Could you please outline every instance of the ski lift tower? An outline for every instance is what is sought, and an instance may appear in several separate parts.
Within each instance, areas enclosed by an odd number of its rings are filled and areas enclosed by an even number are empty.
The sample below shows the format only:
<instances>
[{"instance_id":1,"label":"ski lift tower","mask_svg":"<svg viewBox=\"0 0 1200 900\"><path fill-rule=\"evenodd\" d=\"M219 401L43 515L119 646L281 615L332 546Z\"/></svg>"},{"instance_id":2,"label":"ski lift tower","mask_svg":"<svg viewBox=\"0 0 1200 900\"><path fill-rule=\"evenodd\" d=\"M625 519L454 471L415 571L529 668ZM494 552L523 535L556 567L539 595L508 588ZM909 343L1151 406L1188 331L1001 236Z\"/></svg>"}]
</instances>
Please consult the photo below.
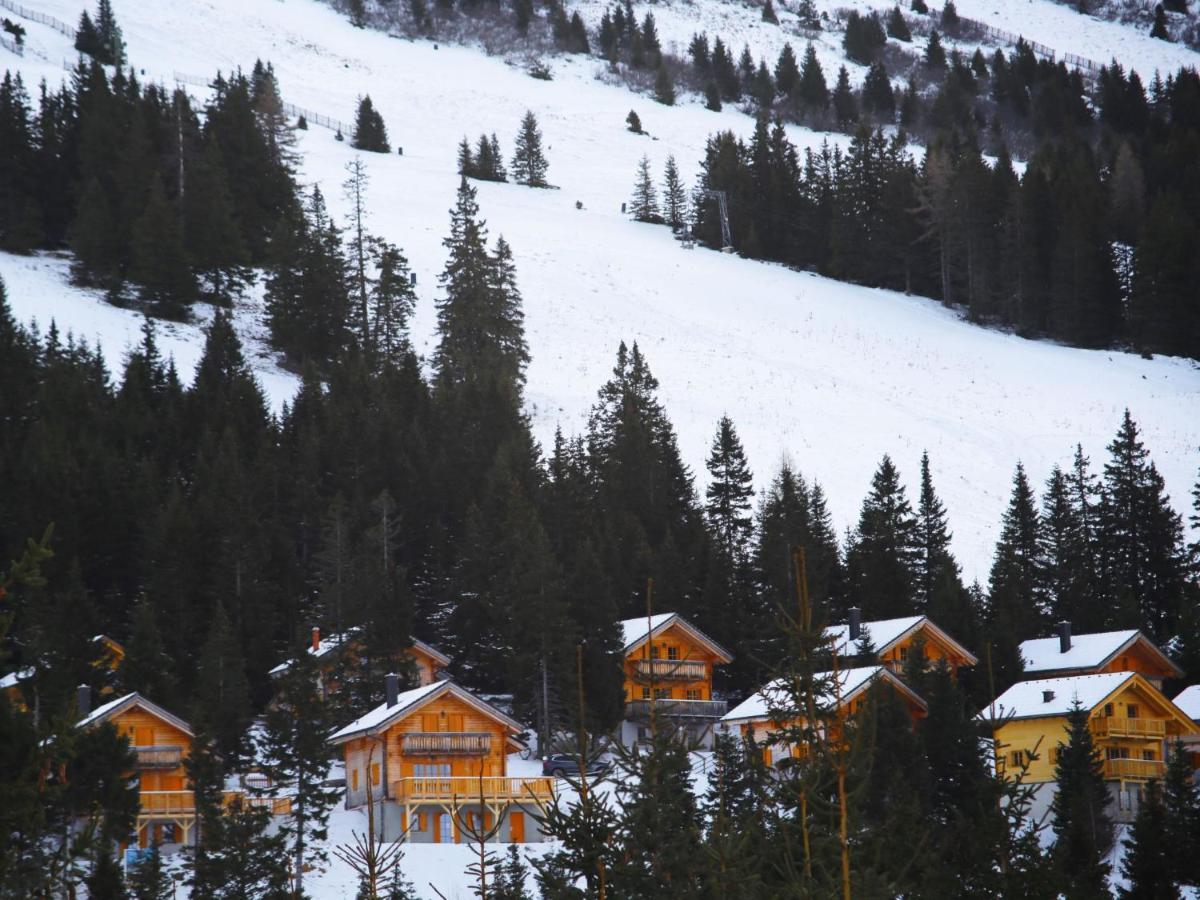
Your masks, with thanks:
<instances>
[{"instance_id":1,"label":"ski lift tower","mask_svg":"<svg viewBox=\"0 0 1200 900\"><path fill-rule=\"evenodd\" d=\"M712 189L703 189L703 196L716 199L718 206L721 221L722 241L721 251L725 253L733 253L732 239L730 230L726 192Z\"/></svg>"}]
</instances>

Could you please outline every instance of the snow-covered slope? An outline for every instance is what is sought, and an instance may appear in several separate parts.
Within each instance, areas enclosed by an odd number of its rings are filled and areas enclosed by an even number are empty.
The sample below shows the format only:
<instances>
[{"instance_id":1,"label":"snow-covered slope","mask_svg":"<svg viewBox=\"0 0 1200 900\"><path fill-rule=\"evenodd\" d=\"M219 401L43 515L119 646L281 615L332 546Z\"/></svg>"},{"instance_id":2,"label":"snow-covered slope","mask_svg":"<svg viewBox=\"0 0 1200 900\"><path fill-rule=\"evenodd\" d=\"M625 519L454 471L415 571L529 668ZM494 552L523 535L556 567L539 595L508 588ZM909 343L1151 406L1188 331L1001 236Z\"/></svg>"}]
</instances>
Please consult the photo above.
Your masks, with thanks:
<instances>
[{"instance_id":1,"label":"snow-covered slope","mask_svg":"<svg viewBox=\"0 0 1200 900\"><path fill-rule=\"evenodd\" d=\"M357 29L315 0L183 0L154 4L114 0L132 60L151 78L170 79L173 69L201 75L264 58L274 62L286 100L347 120L359 95L369 92L404 155L369 156L371 228L404 247L419 277L415 340L424 352L432 348L436 283L455 186L455 145L464 133L497 132L507 153L522 112L535 109L545 133L554 191L481 183L478 196L493 236L503 233L513 246L524 296L530 349L528 400L538 437L580 429L597 389L609 373L619 340L638 341L645 350L688 461L700 472L717 419L726 412L736 421L762 485L785 456L826 486L838 528L852 524L878 458L889 451L912 483L921 451L927 448L956 533L955 546L969 577L985 576L1014 465L1019 458L1039 481L1055 462L1066 462L1076 441L1098 462L1126 407L1132 408L1181 511L1200 460L1200 372L1190 362L1066 348L973 327L932 301L857 287L703 250L683 251L664 228L632 223L619 212L643 152L659 173L668 153L676 154L686 179L694 179L706 136L721 127L748 134L752 122L738 111L710 112L692 98L670 109L596 80L599 63L576 58L553 61L555 79L546 83L472 49L403 41ZM62 264L0 257L16 311L101 339L116 363L137 334L137 319L66 285ZM339 187L353 150L315 127L301 138L304 182L320 183L335 212L344 206ZM2 66L18 63L28 81L62 78L61 59L72 55L65 37L29 23L30 42L50 59L3 57ZM296 382L260 359L266 386L279 406ZM195 356L194 329L178 329L171 347L184 370ZM43 0L43 9L69 22L77 18L79 0ZM652 139L623 130L629 107L637 108ZM803 147L823 137L794 127L790 136Z\"/></svg>"}]
</instances>

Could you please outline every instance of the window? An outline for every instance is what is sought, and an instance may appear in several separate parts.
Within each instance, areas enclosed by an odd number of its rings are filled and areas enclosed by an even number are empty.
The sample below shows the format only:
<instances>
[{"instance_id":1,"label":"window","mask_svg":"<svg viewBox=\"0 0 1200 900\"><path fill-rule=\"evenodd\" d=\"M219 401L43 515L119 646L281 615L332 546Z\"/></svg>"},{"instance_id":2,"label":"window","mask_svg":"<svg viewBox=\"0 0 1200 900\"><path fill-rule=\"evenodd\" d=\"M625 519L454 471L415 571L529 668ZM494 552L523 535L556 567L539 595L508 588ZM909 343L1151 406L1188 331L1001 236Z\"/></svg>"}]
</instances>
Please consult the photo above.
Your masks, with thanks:
<instances>
[{"instance_id":1,"label":"window","mask_svg":"<svg viewBox=\"0 0 1200 900\"><path fill-rule=\"evenodd\" d=\"M1114 709L1112 703L1106 703L1104 706L1104 716L1109 717L1113 716Z\"/></svg>"},{"instance_id":2,"label":"window","mask_svg":"<svg viewBox=\"0 0 1200 900\"><path fill-rule=\"evenodd\" d=\"M1142 756L1143 760L1152 761L1156 759L1154 751L1148 749L1142 751Z\"/></svg>"},{"instance_id":3,"label":"window","mask_svg":"<svg viewBox=\"0 0 1200 900\"><path fill-rule=\"evenodd\" d=\"M440 832L439 837L441 843L453 843L455 836L454 824L450 815L440 815Z\"/></svg>"},{"instance_id":4,"label":"window","mask_svg":"<svg viewBox=\"0 0 1200 900\"><path fill-rule=\"evenodd\" d=\"M424 832L428 829L427 813L421 812L417 812L417 822L416 820L417 831Z\"/></svg>"},{"instance_id":5,"label":"window","mask_svg":"<svg viewBox=\"0 0 1200 900\"><path fill-rule=\"evenodd\" d=\"M905 662L908 658L909 649L907 646L903 646L897 649L897 657L901 662Z\"/></svg>"},{"instance_id":6,"label":"window","mask_svg":"<svg viewBox=\"0 0 1200 900\"><path fill-rule=\"evenodd\" d=\"M1139 709L1137 705L1132 703L1127 705L1127 712L1128 718L1134 719L1138 718L1138 713Z\"/></svg>"},{"instance_id":7,"label":"window","mask_svg":"<svg viewBox=\"0 0 1200 900\"><path fill-rule=\"evenodd\" d=\"M1059 754L1059 747L1055 747L1050 749L1049 754L1049 761L1051 765L1057 765Z\"/></svg>"},{"instance_id":8,"label":"window","mask_svg":"<svg viewBox=\"0 0 1200 900\"><path fill-rule=\"evenodd\" d=\"M649 700L651 695L649 687L642 687L641 691L643 700Z\"/></svg>"},{"instance_id":9,"label":"window","mask_svg":"<svg viewBox=\"0 0 1200 900\"><path fill-rule=\"evenodd\" d=\"M690 688L686 690L686 699L691 700L702 700L702 692L700 689Z\"/></svg>"},{"instance_id":10,"label":"window","mask_svg":"<svg viewBox=\"0 0 1200 900\"><path fill-rule=\"evenodd\" d=\"M1011 751L1010 757L1012 765L1018 767L1022 766L1023 760L1023 751L1019 750Z\"/></svg>"},{"instance_id":11,"label":"window","mask_svg":"<svg viewBox=\"0 0 1200 900\"><path fill-rule=\"evenodd\" d=\"M670 699L670 688L655 688L655 699Z\"/></svg>"},{"instance_id":12,"label":"window","mask_svg":"<svg viewBox=\"0 0 1200 900\"><path fill-rule=\"evenodd\" d=\"M679 660L679 648L672 646L667 648L667 656L668 660Z\"/></svg>"},{"instance_id":13,"label":"window","mask_svg":"<svg viewBox=\"0 0 1200 900\"><path fill-rule=\"evenodd\" d=\"M1106 759L1129 759L1129 748L1125 747L1108 747L1106 750Z\"/></svg>"},{"instance_id":14,"label":"window","mask_svg":"<svg viewBox=\"0 0 1200 900\"><path fill-rule=\"evenodd\" d=\"M660 656L660 652L657 646L652 645L650 649L651 649L651 657L654 659L658 659Z\"/></svg>"},{"instance_id":15,"label":"window","mask_svg":"<svg viewBox=\"0 0 1200 900\"><path fill-rule=\"evenodd\" d=\"M433 779L438 778L447 778L451 777L451 767L449 763L441 764L425 764L419 763L413 765L413 776L417 778Z\"/></svg>"}]
</instances>

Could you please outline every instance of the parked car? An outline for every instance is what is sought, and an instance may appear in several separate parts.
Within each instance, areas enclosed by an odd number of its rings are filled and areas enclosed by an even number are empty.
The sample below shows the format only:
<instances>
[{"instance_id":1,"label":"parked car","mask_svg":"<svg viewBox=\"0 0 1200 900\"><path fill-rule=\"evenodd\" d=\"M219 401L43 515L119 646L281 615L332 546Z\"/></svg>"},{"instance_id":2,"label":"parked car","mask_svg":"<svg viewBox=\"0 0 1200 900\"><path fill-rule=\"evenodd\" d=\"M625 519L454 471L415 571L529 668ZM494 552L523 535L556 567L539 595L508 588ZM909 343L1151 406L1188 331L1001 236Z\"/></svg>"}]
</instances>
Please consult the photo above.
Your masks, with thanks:
<instances>
[{"instance_id":1,"label":"parked car","mask_svg":"<svg viewBox=\"0 0 1200 900\"><path fill-rule=\"evenodd\" d=\"M543 775L562 777L568 775L579 776L579 758L569 754L555 754L543 759L542 767ZM598 758L594 758L587 764L587 774L592 775L601 775L608 771L609 767L608 763Z\"/></svg>"}]
</instances>

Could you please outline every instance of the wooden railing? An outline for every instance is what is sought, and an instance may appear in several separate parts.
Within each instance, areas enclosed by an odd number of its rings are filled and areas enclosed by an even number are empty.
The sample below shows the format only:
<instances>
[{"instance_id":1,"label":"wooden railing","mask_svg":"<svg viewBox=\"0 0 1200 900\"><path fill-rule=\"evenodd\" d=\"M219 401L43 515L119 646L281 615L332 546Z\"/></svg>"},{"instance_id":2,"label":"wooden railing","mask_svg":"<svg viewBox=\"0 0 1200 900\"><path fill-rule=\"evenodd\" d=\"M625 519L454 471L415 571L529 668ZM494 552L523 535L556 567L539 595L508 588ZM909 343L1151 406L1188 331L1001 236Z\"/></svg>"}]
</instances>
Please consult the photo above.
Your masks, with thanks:
<instances>
[{"instance_id":1,"label":"wooden railing","mask_svg":"<svg viewBox=\"0 0 1200 900\"><path fill-rule=\"evenodd\" d=\"M174 768L182 765L183 751L181 746L135 746L138 762L138 768Z\"/></svg>"},{"instance_id":2,"label":"wooden railing","mask_svg":"<svg viewBox=\"0 0 1200 900\"><path fill-rule=\"evenodd\" d=\"M398 802L454 802L465 803L478 802L481 796L485 802L548 802L554 798L554 779L546 777L528 777L486 776L482 778L467 777L430 778L402 778L392 783L392 795Z\"/></svg>"},{"instance_id":3,"label":"wooden railing","mask_svg":"<svg viewBox=\"0 0 1200 900\"><path fill-rule=\"evenodd\" d=\"M1166 736L1166 724L1164 720L1137 718L1107 717L1099 717L1091 721L1092 731L1097 738L1112 737L1132 737L1136 738L1161 739Z\"/></svg>"},{"instance_id":4,"label":"wooden railing","mask_svg":"<svg viewBox=\"0 0 1200 900\"><path fill-rule=\"evenodd\" d=\"M1163 761L1157 760L1142 760L1127 758L1104 759L1104 775L1106 779L1136 779L1140 780L1161 779L1165 773L1165 765Z\"/></svg>"},{"instance_id":5,"label":"wooden railing","mask_svg":"<svg viewBox=\"0 0 1200 900\"><path fill-rule=\"evenodd\" d=\"M485 755L491 751L492 735L488 733L451 733L417 732L402 735L402 752L406 755L434 754L443 755Z\"/></svg>"},{"instance_id":6,"label":"wooden railing","mask_svg":"<svg viewBox=\"0 0 1200 900\"><path fill-rule=\"evenodd\" d=\"M633 700L626 703L626 716L632 719L640 719L649 717L651 703L655 707L654 711L656 715L673 718L719 719L727 713L728 704L724 701L686 700L663 698L655 700Z\"/></svg>"},{"instance_id":7,"label":"wooden railing","mask_svg":"<svg viewBox=\"0 0 1200 900\"><path fill-rule=\"evenodd\" d=\"M195 799L193 791L155 791L139 791L140 815L144 816L165 815L191 815L195 813ZM262 807L268 809L272 815L281 815L289 813L291 809L291 800L287 797L260 797L250 796L241 791L227 790L221 792L222 806L228 808L238 801L249 807Z\"/></svg>"},{"instance_id":8,"label":"wooden railing","mask_svg":"<svg viewBox=\"0 0 1200 900\"><path fill-rule=\"evenodd\" d=\"M635 664L635 673L642 679L697 681L706 681L708 677L708 667L704 662L700 661L660 659L636 659Z\"/></svg>"}]
</instances>

